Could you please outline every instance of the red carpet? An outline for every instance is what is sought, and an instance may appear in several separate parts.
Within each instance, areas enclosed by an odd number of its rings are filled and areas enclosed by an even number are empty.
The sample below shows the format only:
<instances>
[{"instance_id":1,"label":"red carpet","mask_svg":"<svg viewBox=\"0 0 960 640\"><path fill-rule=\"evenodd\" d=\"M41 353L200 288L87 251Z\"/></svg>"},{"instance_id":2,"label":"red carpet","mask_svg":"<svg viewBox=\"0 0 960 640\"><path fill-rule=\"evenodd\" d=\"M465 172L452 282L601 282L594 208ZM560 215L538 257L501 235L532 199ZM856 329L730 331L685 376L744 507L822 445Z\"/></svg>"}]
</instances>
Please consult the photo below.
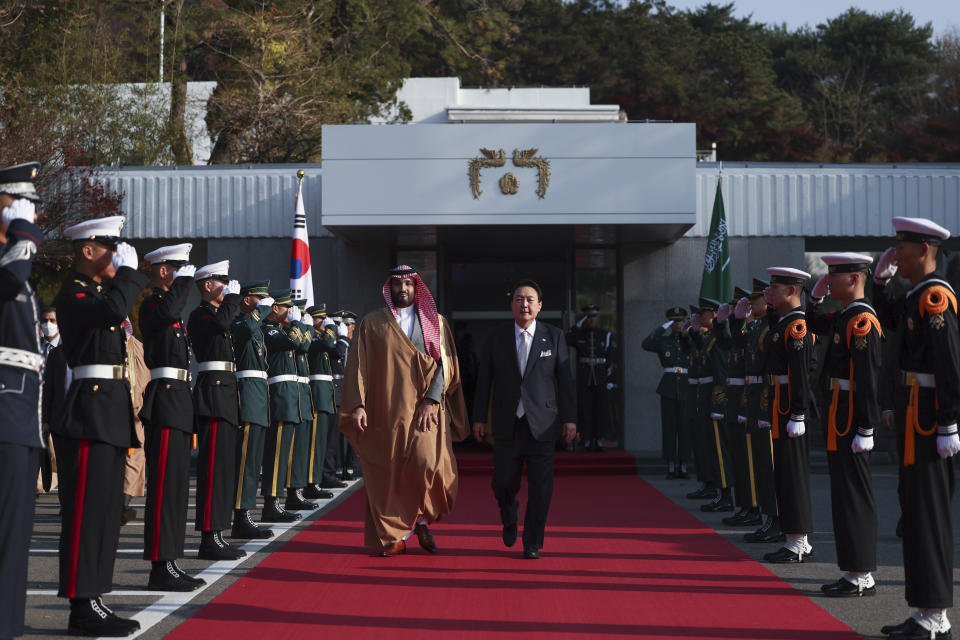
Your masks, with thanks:
<instances>
[{"instance_id":1,"label":"red carpet","mask_svg":"<svg viewBox=\"0 0 960 640\"><path fill-rule=\"evenodd\" d=\"M253 638L415 639L432 638L622 638L841 639L860 637L811 601L694 519L637 476L558 476L542 560L521 560L520 543L512 549L502 547L497 509L489 487L489 477L467 473L461 479L461 497L452 518L432 527L442 552L432 557L413 544L407 555L390 558L371 557L362 547L362 491L307 528L175 630L171 638L211 640ZM481 464L471 459L465 466Z\"/></svg>"}]
</instances>

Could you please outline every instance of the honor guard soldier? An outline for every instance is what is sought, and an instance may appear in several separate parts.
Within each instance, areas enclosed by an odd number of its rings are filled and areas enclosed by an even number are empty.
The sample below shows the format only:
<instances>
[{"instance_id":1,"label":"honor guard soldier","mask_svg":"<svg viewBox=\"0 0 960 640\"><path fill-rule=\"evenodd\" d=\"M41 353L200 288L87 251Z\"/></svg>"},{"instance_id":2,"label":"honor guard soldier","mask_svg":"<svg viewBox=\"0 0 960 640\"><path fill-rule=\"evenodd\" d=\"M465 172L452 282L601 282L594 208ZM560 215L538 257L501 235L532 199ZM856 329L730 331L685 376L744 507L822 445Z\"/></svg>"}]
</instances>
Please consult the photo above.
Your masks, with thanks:
<instances>
[{"instance_id":1,"label":"honor guard soldier","mask_svg":"<svg viewBox=\"0 0 960 640\"><path fill-rule=\"evenodd\" d=\"M751 496L751 508L734 522L735 516L725 523L735 526L750 526L761 525L756 531L745 534L744 539L748 542L781 542L773 469L773 453L769 425L760 429L760 422L766 420L766 352L764 348L766 336L771 327L764 292L770 283L754 278L751 293L744 299L739 300L733 313L743 324L740 332L733 334L734 342L743 348L745 381L744 398L737 420L744 430L745 461L747 465L748 488Z\"/></svg>"},{"instance_id":2,"label":"honor guard soldier","mask_svg":"<svg viewBox=\"0 0 960 640\"><path fill-rule=\"evenodd\" d=\"M337 350L342 352L341 366L345 366L353 340L357 319L357 314L345 309L342 313L342 324L346 334L338 337ZM344 480L353 480L361 474L361 468L355 452L345 438L341 438L343 445L342 455L341 455L343 471L342 475ZM342 393L343 378L335 376L335 380L340 386L340 393Z\"/></svg>"},{"instance_id":3,"label":"honor guard soldier","mask_svg":"<svg viewBox=\"0 0 960 640\"><path fill-rule=\"evenodd\" d=\"M832 515L838 566L845 574L835 582L820 588L828 597L854 597L875 594L873 574L877 563L877 518L868 453L873 449L874 430L880 426L880 409L878 389L881 368L882 330L875 311L865 297L865 288L872 257L855 253L824 254L821 259L828 265L828 273L818 281L811 294L807 309L808 324L811 330L827 343L823 375L829 380L832 397L827 420L826 448L830 477ZM827 295L844 306L839 312L826 313L820 305Z\"/></svg>"},{"instance_id":4,"label":"honor guard soldier","mask_svg":"<svg viewBox=\"0 0 960 640\"><path fill-rule=\"evenodd\" d=\"M313 433L314 413L310 386L308 354L314 335L313 321L310 315L305 312L306 299L294 299L293 303L300 313L301 317L293 328L298 340L298 345L295 354L298 388L299 422L295 424L292 447L292 455L286 478L286 498L284 509L290 511L313 510L318 508L318 504L305 499L303 493L308 483L310 456L313 445L311 437Z\"/></svg>"},{"instance_id":5,"label":"honor guard soldier","mask_svg":"<svg viewBox=\"0 0 960 640\"><path fill-rule=\"evenodd\" d=\"M663 373L656 391L660 395L662 440L662 454L669 467L666 479L687 478L685 459L689 459L690 451L689 426L685 418L684 406L688 387L687 376L688 372L687 359L680 338L681 326L687 317L687 311L681 307L674 307L666 311L667 322L653 330L643 341L641 346L645 350L657 354Z\"/></svg>"},{"instance_id":6,"label":"honor guard soldier","mask_svg":"<svg viewBox=\"0 0 960 640\"><path fill-rule=\"evenodd\" d=\"M599 452L603 450L599 444L601 434L609 421L608 391L613 387L610 377L614 364L613 359L615 346L612 333L598 326L600 310L598 305L591 304L584 306L581 310L585 315L579 324L566 335L567 343L577 351L578 426L583 437L583 445L585 449Z\"/></svg>"},{"instance_id":7,"label":"honor guard soldier","mask_svg":"<svg viewBox=\"0 0 960 640\"><path fill-rule=\"evenodd\" d=\"M960 449L957 426L960 409L960 334L958 328L956 293L935 267L942 242L950 237L949 231L927 219L894 217L896 246L880 256L875 275L875 301L882 320L901 332L899 359L900 383L908 392L898 395L895 415L904 435L903 466L901 471L903 514L903 549L906 601L918 610L902 624L884 626L881 631L893 638L950 638L952 632L945 610L953 605L954 538L951 515L951 501L954 483L953 457ZM885 286L898 270L911 287L904 297L895 297Z\"/></svg>"},{"instance_id":8,"label":"honor guard soldier","mask_svg":"<svg viewBox=\"0 0 960 640\"><path fill-rule=\"evenodd\" d=\"M250 515L250 509L255 509L266 436L269 426L269 395L267 377L267 352L262 333L261 326L273 309L274 300L269 295L269 280L242 282L240 293L241 299L240 312L235 318L230 328L237 368L237 379L240 407L240 416L243 432L236 460L238 475L231 537L241 539L263 539L272 537L272 530L255 525Z\"/></svg>"},{"instance_id":9,"label":"honor guard soldier","mask_svg":"<svg viewBox=\"0 0 960 640\"><path fill-rule=\"evenodd\" d=\"M699 342L691 339L692 335L700 332L700 305L689 305L690 315L681 325L681 345L687 355L688 363L688 391L685 404L685 418L689 431L697 478L699 485L696 490L687 494L688 499L710 499L716 495L712 480L711 469L699 432L700 424L700 414L699 391L701 364Z\"/></svg>"},{"instance_id":10,"label":"honor guard soldier","mask_svg":"<svg viewBox=\"0 0 960 640\"><path fill-rule=\"evenodd\" d=\"M229 261L225 260L199 268L194 276L203 301L190 315L188 322L189 335L198 363L198 378L194 388L194 398L199 444L197 470L196 514L195 529L202 532L198 558L210 560L229 560L242 558L247 554L241 549L232 546L223 539L222 530L231 527L236 485L236 450L239 439L239 409L235 359L230 332L231 325L241 303L239 281L229 279Z\"/></svg>"},{"instance_id":11,"label":"honor guard soldier","mask_svg":"<svg viewBox=\"0 0 960 640\"><path fill-rule=\"evenodd\" d=\"M337 334L337 338L335 346L336 354L331 354L331 363L335 394L335 402L339 408L343 385L343 376L346 358L351 344L349 327L344 320L344 310L337 310L330 315L330 319L334 324ZM321 484L323 489L342 488L347 486L338 476L338 472L343 471L343 463L346 457L344 449L349 447L338 428L330 428L328 435L326 457Z\"/></svg>"},{"instance_id":12,"label":"honor guard soldier","mask_svg":"<svg viewBox=\"0 0 960 640\"><path fill-rule=\"evenodd\" d=\"M301 317L299 309L292 304L290 289L270 291L275 303L262 327L267 353L270 400L270 424L265 441L262 480L262 493L264 497L264 506L261 521L269 523L295 521L301 519L300 514L285 510L278 502L281 489L285 488L292 451L294 432L301 419L299 381L296 358L297 350L302 346L303 336L297 326Z\"/></svg>"},{"instance_id":13,"label":"honor guard soldier","mask_svg":"<svg viewBox=\"0 0 960 640\"><path fill-rule=\"evenodd\" d=\"M810 274L798 269L774 267L766 269L771 280L765 296L778 313L777 323L766 336L769 409L763 426L770 425L774 451L774 475L781 529L786 536L785 545L777 551L765 555L764 560L773 563L799 563L811 560L813 550L806 537L813 530L809 483L809 445L804 423L809 394L808 370L813 346L813 334L808 331L801 296Z\"/></svg>"},{"instance_id":14,"label":"honor guard soldier","mask_svg":"<svg viewBox=\"0 0 960 640\"><path fill-rule=\"evenodd\" d=\"M192 244L186 243L160 248L145 255L144 259L152 265L153 293L142 301L139 312L139 324L143 340L144 360L150 371L150 381L147 385L140 415L144 428L147 475L146 506L144 524L144 559L153 562L147 588L162 591L193 591L206 582L190 577L175 562L184 554L190 474L190 459L195 423L189 373L191 356L189 340L183 325L182 315L190 295L196 268L188 263Z\"/></svg>"},{"instance_id":15,"label":"honor guard soldier","mask_svg":"<svg viewBox=\"0 0 960 640\"><path fill-rule=\"evenodd\" d=\"M733 477L734 503L738 509L736 514L723 519L724 523L733 526L741 526L748 513L756 508L755 493L751 491L749 472L750 465L747 461L746 432L746 425L738 420L739 416L744 414L746 374L746 365L742 343L733 338L743 334L745 319L737 317L733 312L739 300L748 298L751 293L739 287L734 287L734 300L721 306L717 313L718 345L729 353L729 362L726 383L726 409L720 432L729 454L730 466Z\"/></svg>"},{"instance_id":16,"label":"honor guard soldier","mask_svg":"<svg viewBox=\"0 0 960 640\"><path fill-rule=\"evenodd\" d=\"M40 374L44 359L41 348L36 297L28 281L37 250L43 240L42 232L35 224L35 202L40 200L33 184L40 165L33 162L0 170L0 300L0 409L5 419L0 434L0 526L0 621L0 638L9 638L23 634L29 542L32 530L38 468L45 441L40 424Z\"/></svg>"},{"instance_id":17,"label":"honor guard soldier","mask_svg":"<svg viewBox=\"0 0 960 640\"><path fill-rule=\"evenodd\" d=\"M64 353L72 373L61 416L52 426L60 476L61 529L59 563L59 596L70 599L69 635L124 636L139 630L139 622L117 617L102 601L101 594L110 592L121 521L125 459L129 448L140 447L135 431L131 392L127 374L126 336L122 325L148 279L137 271L138 261L135 248L119 240L124 216L114 216L80 223L64 229L64 236L72 242L74 264L54 302L59 314Z\"/></svg>"},{"instance_id":18,"label":"honor guard soldier","mask_svg":"<svg viewBox=\"0 0 960 640\"><path fill-rule=\"evenodd\" d=\"M304 492L304 497L310 499L331 499L335 494L320 487L326 453L329 431L338 429L335 420L337 413L337 406L332 371L331 358L337 356L336 346L337 334L334 323L327 318L326 308L325 304L316 304L307 309L313 321L314 333L308 354L310 385L314 409L310 457L308 471L308 484Z\"/></svg>"}]
</instances>

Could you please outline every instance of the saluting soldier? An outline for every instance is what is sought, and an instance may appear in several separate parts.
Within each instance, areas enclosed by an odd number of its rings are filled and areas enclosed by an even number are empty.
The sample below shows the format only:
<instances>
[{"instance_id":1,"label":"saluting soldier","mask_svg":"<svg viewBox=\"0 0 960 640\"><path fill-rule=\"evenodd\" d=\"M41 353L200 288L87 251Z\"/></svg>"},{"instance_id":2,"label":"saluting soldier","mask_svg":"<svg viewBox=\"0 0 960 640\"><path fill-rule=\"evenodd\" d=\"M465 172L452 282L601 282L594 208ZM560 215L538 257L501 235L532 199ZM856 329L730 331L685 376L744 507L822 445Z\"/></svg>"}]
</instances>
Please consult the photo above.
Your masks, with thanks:
<instances>
[{"instance_id":1,"label":"saluting soldier","mask_svg":"<svg viewBox=\"0 0 960 640\"><path fill-rule=\"evenodd\" d=\"M334 323L328 319L325 304L312 305L307 310L313 320L314 333L308 353L310 386L314 412L313 416L310 458L308 470L308 483L303 495L309 499L331 499L334 493L321 488L321 484L329 431L337 429L334 419L337 414L331 359L337 356L336 346L337 336Z\"/></svg>"},{"instance_id":2,"label":"saluting soldier","mask_svg":"<svg viewBox=\"0 0 960 640\"><path fill-rule=\"evenodd\" d=\"M343 463L346 458L344 449L349 450L349 446L338 428L330 428L328 434L327 448L321 483L323 489L342 488L349 486L338 477L338 471L344 471ZM336 354L331 354L331 364L334 383L336 405L339 407L342 393L345 363L351 342L350 337L350 330L344 319L344 310L333 311L329 317L336 327L337 337L335 345Z\"/></svg>"},{"instance_id":3,"label":"saluting soldier","mask_svg":"<svg viewBox=\"0 0 960 640\"><path fill-rule=\"evenodd\" d=\"M197 471L196 514L195 529L202 532L198 558L211 560L230 560L244 557L246 552L227 543L221 534L232 522L236 484L236 450L239 437L239 408L235 358L229 329L240 305L239 282L229 278L229 259L201 267L194 275L203 301L190 315L188 326L191 342L198 361L198 378L194 388L194 398L199 440Z\"/></svg>"},{"instance_id":4,"label":"saluting soldier","mask_svg":"<svg viewBox=\"0 0 960 640\"><path fill-rule=\"evenodd\" d=\"M751 493L751 508L739 518L734 517L725 523L737 526L761 526L756 530L744 535L746 542L769 542L780 541L781 535L779 524L773 468L773 451L769 424L762 429L759 422L764 421L768 408L767 399L765 338L771 327L767 304L764 293L769 283L760 279L754 279L750 295L738 302L734 311L735 316L744 323L740 332L733 334L735 343L743 347L745 368L745 382L744 399L737 420L745 429L744 442L748 475L748 487Z\"/></svg>"},{"instance_id":5,"label":"saluting soldier","mask_svg":"<svg viewBox=\"0 0 960 640\"><path fill-rule=\"evenodd\" d=\"M40 164L32 162L0 170L0 311L0 407L4 420L0 433L0 587L0 639L23 635L29 543L32 530L37 471L46 438L41 434L40 413L40 374L44 359L39 332L39 318L35 294L28 281L36 252L43 239L42 231L34 224L36 216L35 203L40 200L33 184Z\"/></svg>"},{"instance_id":6,"label":"saluting soldier","mask_svg":"<svg viewBox=\"0 0 960 640\"><path fill-rule=\"evenodd\" d=\"M193 591L206 582L189 576L176 562L184 553L190 473L190 456L195 423L189 373L191 356L189 340L183 325L182 314L189 298L196 268L188 263L191 244L185 243L160 248L145 255L144 259L152 265L153 293L142 301L139 312L139 324L143 340L144 360L150 371L150 381L146 386L140 415L144 428L147 475L146 505L144 525L144 559L153 562L147 588L164 591Z\"/></svg>"},{"instance_id":7,"label":"saluting soldier","mask_svg":"<svg viewBox=\"0 0 960 640\"><path fill-rule=\"evenodd\" d=\"M734 503L738 510L736 514L722 519L725 524L739 526L749 510L756 507L755 498L751 491L749 475L750 465L747 461L746 454L745 424L739 422L738 417L744 413L743 405L745 401L746 365L742 343L735 340L734 336L742 334L745 320L736 316L733 312L738 301L749 296L749 292L739 287L735 287L733 301L722 305L718 311L717 325L718 329L718 344L729 353L729 359L726 386L726 409L720 432L729 454L730 466L733 478Z\"/></svg>"},{"instance_id":8,"label":"saluting soldier","mask_svg":"<svg viewBox=\"0 0 960 640\"><path fill-rule=\"evenodd\" d=\"M666 479L687 478L685 460L689 459L690 451L689 425L686 419L684 406L688 387L687 376L688 372L687 359L680 338L681 327L687 316L686 310L681 307L673 307L666 311L667 322L653 330L643 341L641 345L644 350L657 354L663 373L657 389L660 398L661 412L662 454L669 467Z\"/></svg>"},{"instance_id":9,"label":"saluting soldier","mask_svg":"<svg viewBox=\"0 0 960 640\"><path fill-rule=\"evenodd\" d=\"M950 638L951 634L946 610L953 605L954 538L951 515L951 502L954 485L953 457L960 451L957 424L960 413L960 331L958 327L956 293L935 267L942 242L950 237L949 231L927 219L894 217L897 245L882 255L877 265L875 299L882 320L901 331L899 359L901 384L908 392L897 396L896 418L903 436L902 501L903 549L906 601L918 610L902 624L883 626L882 633L897 638ZM885 286L898 269L900 276L909 281L911 287L904 297L895 297Z\"/></svg>"},{"instance_id":10,"label":"saluting soldier","mask_svg":"<svg viewBox=\"0 0 960 640\"><path fill-rule=\"evenodd\" d=\"M608 391L613 385L610 378L614 363L614 352L616 347L612 333L598 326L600 307L595 304L589 304L582 307L581 311L585 314L580 323L566 334L567 344L577 351L578 425L583 438L583 449L599 452L603 450L599 444L600 436L609 421Z\"/></svg>"},{"instance_id":11,"label":"saluting soldier","mask_svg":"<svg viewBox=\"0 0 960 640\"><path fill-rule=\"evenodd\" d=\"M237 368L236 372L240 407L240 420L243 431L237 451L236 462L238 475L231 537L241 539L262 539L269 538L274 534L269 528L256 526L250 515L250 509L255 509L266 436L269 426L269 394L267 378L267 352L261 329L262 325L272 310L274 301L269 295L269 280L242 282L240 291L241 301L239 312L230 328Z\"/></svg>"},{"instance_id":12,"label":"saluting soldier","mask_svg":"<svg viewBox=\"0 0 960 640\"><path fill-rule=\"evenodd\" d=\"M295 354L297 372L298 392L299 420L295 425L292 446L292 455L286 478L286 499L284 508L289 511L312 510L318 508L318 504L305 499L303 492L308 482L309 473L310 453L313 448L312 436L314 416L310 385L308 354L314 335L313 321L310 315L305 312L306 299L294 299L293 303L300 313L301 317L295 324L294 330L299 341Z\"/></svg>"},{"instance_id":13,"label":"saluting soldier","mask_svg":"<svg viewBox=\"0 0 960 640\"><path fill-rule=\"evenodd\" d=\"M781 530L786 536L785 545L777 551L766 554L763 559L772 563L802 563L812 559L812 549L807 536L813 530L809 483L809 445L805 429L805 415L810 393L807 374L813 346L813 334L808 331L801 299L804 285L810 277L808 273L794 268L773 267L766 270L771 280L765 297L778 313L777 323L766 336L769 409L763 426L770 425L774 451L774 474Z\"/></svg>"},{"instance_id":14,"label":"saluting soldier","mask_svg":"<svg viewBox=\"0 0 960 640\"><path fill-rule=\"evenodd\" d=\"M302 519L301 515L284 509L278 502L281 490L285 487L292 450L295 427L301 422L299 398L299 378L295 354L303 341L303 335L297 327L301 316L299 309L293 305L290 288L271 291L274 302L271 312L262 326L264 341L267 347L268 379L270 394L270 425L265 443L262 479L262 493L264 497L264 505L261 522L290 522Z\"/></svg>"},{"instance_id":15,"label":"saluting soldier","mask_svg":"<svg viewBox=\"0 0 960 640\"><path fill-rule=\"evenodd\" d=\"M716 494L712 478L712 471L704 441L700 433L701 411L702 407L699 398L700 373L702 369L700 341L693 340L691 336L700 333L700 305L689 305L690 315L681 325L681 344L688 357L688 391L685 404L685 417L689 430L697 478L699 485L696 490L687 494L688 499L712 499Z\"/></svg>"},{"instance_id":16,"label":"saluting soldier","mask_svg":"<svg viewBox=\"0 0 960 640\"><path fill-rule=\"evenodd\" d=\"M824 254L821 259L828 265L828 273L819 280L811 293L807 313L809 328L827 343L823 375L829 379L832 398L827 419L827 459L829 464L833 526L839 569L845 573L836 582L821 586L821 591L828 597L854 597L875 594L875 582L872 574L877 564L877 519L868 453L873 449L874 430L880 426L880 409L878 389L881 366L882 330L875 311L864 294L872 257L855 253ZM827 295L844 306L839 312L826 313L820 304Z\"/></svg>"},{"instance_id":17,"label":"saluting soldier","mask_svg":"<svg viewBox=\"0 0 960 640\"><path fill-rule=\"evenodd\" d=\"M123 479L127 449L141 446L135 432L131 390L127 375L126 335L122 326L148 278L137 271L138 262L135 248L119 240L125 217L115 216L79 223L64 230L65 237L72 242L74 264L54 303L59 312L63 351L73 373L60 418L52 426L60 476L61 530L59 553L59 597L70 598L69 635L126 636L140 628L138 621L119 618L104 604L101 595L112 590L113 567L118 545L123 505Z\"/></svg>"}]
</instances>

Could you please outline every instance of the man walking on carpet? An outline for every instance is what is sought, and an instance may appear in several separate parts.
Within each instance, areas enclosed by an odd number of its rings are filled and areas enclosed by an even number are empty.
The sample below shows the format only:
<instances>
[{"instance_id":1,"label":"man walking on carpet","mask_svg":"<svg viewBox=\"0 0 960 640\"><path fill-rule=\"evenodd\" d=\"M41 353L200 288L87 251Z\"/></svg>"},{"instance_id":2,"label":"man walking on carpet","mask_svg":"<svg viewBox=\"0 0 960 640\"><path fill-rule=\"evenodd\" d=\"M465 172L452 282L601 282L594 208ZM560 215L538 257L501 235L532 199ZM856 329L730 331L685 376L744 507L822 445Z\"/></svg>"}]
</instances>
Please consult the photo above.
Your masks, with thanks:
<instances>
[{"instance_id":1,"label":"man walking on carpet","mask_svg":"<svg viewBox=\"0 0 960 640\"><path fill-rule=\"evenodd\" d=\"M357 329L345 371L339 427L359 458L366 487L365 543L384 557L406 552L406 539L416 532L420 546L432 554L438 550L427 525L452 511L458 488L457 470L451 442L467 436L467 420L453 335L447 322L438 313L432 295L415 270L403 264L392 270L382 289L386 307L366 315Z\"/></svg>"}]
</instances>

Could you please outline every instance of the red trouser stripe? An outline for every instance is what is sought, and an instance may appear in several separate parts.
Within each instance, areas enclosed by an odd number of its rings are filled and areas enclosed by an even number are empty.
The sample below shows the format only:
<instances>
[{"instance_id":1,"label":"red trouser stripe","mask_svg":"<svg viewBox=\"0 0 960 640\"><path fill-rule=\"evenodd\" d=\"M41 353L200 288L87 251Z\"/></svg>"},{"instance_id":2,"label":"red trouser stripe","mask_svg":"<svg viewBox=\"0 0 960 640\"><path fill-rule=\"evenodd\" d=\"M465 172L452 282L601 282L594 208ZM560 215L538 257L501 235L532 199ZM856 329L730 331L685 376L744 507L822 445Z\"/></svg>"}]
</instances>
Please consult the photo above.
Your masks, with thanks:
<instances>
[{"instance_id":1,"label":"red trouser stripe","mask_svg":"<svg viewBox=\"0 0 960 640\"><path fill-rule=\"evenodd\" d=\"M159 561L160 540L161 532L161 520L166 467L168 451L169 435L169 427L161 427L160 448L158 459L158 469L156 493L154 504L154 514L151 561Z\"/></svg>"},{"instance_id":2,"label":"red trouser stripe","mask_svg":"<svg viewBox=\"0 0 960 640\"><path fill-rule=\"evenodd\" d=\"M215 455L218 418L210 417L210 424L209 446L206 485L205 507L203 531L207 532L211 531L211 526L210 522L211 518Z\"/></svg>"},{"instance_id":3,"label":"red trouser stripe","mask_svg":"<svg viewBox=\"0 0 960 640\"><path fill-rule=\"evenodd\" d=\"M89 441L84 440L79 442L78 460L73 519L71 533L68 580L66 594L66 598L75 598L83 517L87 479L87 475L89 452Z\"/></svg>"}]
</instances>

